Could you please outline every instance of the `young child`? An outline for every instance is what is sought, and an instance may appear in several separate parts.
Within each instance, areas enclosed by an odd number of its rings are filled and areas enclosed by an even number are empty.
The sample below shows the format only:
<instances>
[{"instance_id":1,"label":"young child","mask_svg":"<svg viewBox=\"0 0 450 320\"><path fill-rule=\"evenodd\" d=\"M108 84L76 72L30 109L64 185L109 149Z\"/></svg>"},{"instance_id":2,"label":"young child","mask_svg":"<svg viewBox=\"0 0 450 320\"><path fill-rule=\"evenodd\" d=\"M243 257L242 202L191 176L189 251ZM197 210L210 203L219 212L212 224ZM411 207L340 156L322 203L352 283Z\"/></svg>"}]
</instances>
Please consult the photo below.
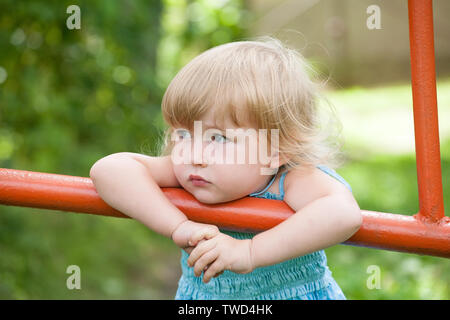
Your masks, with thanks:
<instances>
[{"instance_id":1,"label":"young child","mask_svg":"<svg viewBox=\"0 0 450 320\"><path fill-rule=\"evenodd\" d=\"M91 167L90 176L99 194L110 206L140 221L153 230L172 239L182 250L181 263L182 273L175 299L346 299L343 293L331 275L323 249L340 243L348 239L359 229L362 220L360 209L352 194L350 185L330 167L336 166L339 145L333 144L332 125L322 126L317 99L320 94L319 85L312 81L306 73L312 71L299 53L271 37L262 37L253 41L237 41L214 47L197 56L176 75L166 90L162 103L163 117L168 124L161 156L157 157L125 152L113 154L99 160ZM182 187L200 202L208 204L223 203L248 196L285 201L296 213L275 227L257 234L220 230L216 226L191 221L163 195L161 187ZM267 157L255 161L249 158L265 148L269 150ZM244 155L245 161L235 161L234 155Z\"/></svg>"}]
</instances>

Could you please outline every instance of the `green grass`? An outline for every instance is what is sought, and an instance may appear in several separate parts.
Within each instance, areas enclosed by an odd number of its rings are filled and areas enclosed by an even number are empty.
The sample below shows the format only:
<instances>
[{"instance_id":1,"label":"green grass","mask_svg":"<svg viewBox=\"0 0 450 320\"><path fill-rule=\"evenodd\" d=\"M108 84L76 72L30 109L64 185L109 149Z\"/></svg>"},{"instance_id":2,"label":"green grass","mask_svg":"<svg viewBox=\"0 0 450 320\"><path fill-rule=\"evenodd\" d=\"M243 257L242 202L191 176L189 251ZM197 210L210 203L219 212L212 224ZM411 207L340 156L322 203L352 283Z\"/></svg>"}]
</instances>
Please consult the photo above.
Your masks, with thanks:
<instances>
[{"instance_id":1,"label":"green grass","mask_svg":"<svg viewBox=\"0 0 450 320\"><path fill-rule=\"evenodd\" d=\"M180 274L179 260L180 252L169 240L158 235L133 220L18 207L0 206L0 299L173 299ZM417 179L414 153L408 147L394 153L388 144L400 142L387 138L400 127L389 127L385 122L393 109L408 110L410 101L410 89L408 85L369 89L355 88L330 93L331 99L341 114L354 115L361 121L345 127L348 157L347 164L337 170L352 186L354 195L362 209L412 215L418 211ZM331 271L348 299L450 299L450 264L448 259L344 245L338 245L326 250ZM441 146L444 199L447 216L450 197L450 138L441 135ZM66 270L69 265L78 265L81 270L81 290L68 290L66 286L67 275ZM440 114L445 114L450 106L450 81L443 81L438 84ZM368 289L367 282L370 275L367 270L369 266L378 266L380 270L381 289ZM377 130L388 132L384 135L371 133L372 127L361 122L372 123L375 118ZM450 126L441 118L442 127ZM376 149L370 146L376 142Z\"/></svg>"},{"instance_id":2,"label":"green grass","mask_svg":"<svg viewBox=\"0 0 450 320\"><path fill-rule=\"evenodd\" d=\"M412 98L411 84L398 84L390 86L367 89L355 87L344 90L332 91L328 93L329 99L336 108L343 125L343 133L347 140L347 147L352 149L353 154L361 154L365 157L372 154L381 153L390 153L394 154L413 153L415 149ZM442 142L450 138L450 89L450 79L443 79L437 83L437 90L439 125L440 138Z\"/></svg>"}]
</instances>

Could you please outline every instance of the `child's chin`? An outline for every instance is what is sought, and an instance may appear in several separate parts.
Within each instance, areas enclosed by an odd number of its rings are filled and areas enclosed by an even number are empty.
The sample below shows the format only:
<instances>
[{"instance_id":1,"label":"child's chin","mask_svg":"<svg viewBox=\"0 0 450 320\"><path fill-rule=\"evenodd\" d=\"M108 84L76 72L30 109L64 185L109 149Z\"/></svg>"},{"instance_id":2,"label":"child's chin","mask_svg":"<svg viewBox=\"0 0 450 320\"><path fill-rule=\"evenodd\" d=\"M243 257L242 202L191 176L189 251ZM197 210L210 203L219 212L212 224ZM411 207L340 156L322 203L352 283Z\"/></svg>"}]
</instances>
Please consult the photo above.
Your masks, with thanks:
<instances>
[{"instance_id":1,"label":"child's chin","mask_svg":"<svg viewBox=\"0 0 450 320\"><path fill-rule=\"evenodd\" d=\"M198 198L196 197L198 201L204 204L222 204L227 203L231 201L237 200L237 198L232 198L228 199L222 198L213 198L215 199L207 198L208 199L202 198Z\"/></svg>"},{"instance_id":2,"label":"child's chin","mask_svg":"<svg viewBox=\"0 0 450 320\"><path fill-rule=\"evenodd\" d=\"M212 195L205 194L207 193L201 190L186 190L193 195L196 200L202 203L207 204L214 204L215 202L215 200L210 196Z\"/></svg>"},{"instance_id":3,"label":"child's chin","mask_svg":"<svg viewBox=\"0 0 450 320\"><path fill-rule=\"evenodd\" d=\"M204 197L195 196L196 199L200 202L204 204L216 204L220 202L215 199L208 198Z\"/></svg>"},{"instance_id":4,"label":"child's chin","mask_svg":"<svg viewBox=\"0 0 450 320\"><path fill-rule=\"evenodd\" d=\"M209 194L208 195L204 194L200 194L199 192L195 194L193 194L196 199L200 202L204 204L216 204L224 202L228 202L226 200L222 199L220 199Z\"/></svg>"}]
</instances>

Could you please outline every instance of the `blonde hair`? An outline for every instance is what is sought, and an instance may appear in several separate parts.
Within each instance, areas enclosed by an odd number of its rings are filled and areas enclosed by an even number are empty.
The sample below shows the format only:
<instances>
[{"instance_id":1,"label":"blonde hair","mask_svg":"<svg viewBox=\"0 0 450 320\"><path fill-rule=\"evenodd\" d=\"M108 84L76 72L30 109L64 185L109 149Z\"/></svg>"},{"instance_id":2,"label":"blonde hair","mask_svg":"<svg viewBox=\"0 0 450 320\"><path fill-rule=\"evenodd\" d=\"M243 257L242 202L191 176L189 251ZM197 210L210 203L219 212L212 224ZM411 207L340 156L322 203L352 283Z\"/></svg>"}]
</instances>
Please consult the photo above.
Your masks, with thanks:
<instances>
[{"instance_id":1,"label":"blonde hair","mask_svg":"<svg viewBox=\"0 0 450 320\"><path fill-rule=\"evenodd\" d=\"M198 120L205 113L214 106L214 116L218 124L228 115L239 128L252 123L255 129L268 129L268 144L270 144L270 129L279 129L279 151L287 160L286 168L300 168L311 167L321 164L335 169L342 164L340 134L342 127L332 106L321 93L321 84L310 79L308 72L313 76L317 74L299 52L284 45L278 39L268 36L263 36L251 41L240 41L227 43L210 49L197 56L181 69L168 86L162 100L162 116L169 126L164 134L161 155L170 155L174 144L170 139L173 129L179 127L192 129L194 120ZM329 121L324 123L320 111L329 111ZM318 98L323 98L326 103L319 109Z\"/></svg>"}]
</instances>

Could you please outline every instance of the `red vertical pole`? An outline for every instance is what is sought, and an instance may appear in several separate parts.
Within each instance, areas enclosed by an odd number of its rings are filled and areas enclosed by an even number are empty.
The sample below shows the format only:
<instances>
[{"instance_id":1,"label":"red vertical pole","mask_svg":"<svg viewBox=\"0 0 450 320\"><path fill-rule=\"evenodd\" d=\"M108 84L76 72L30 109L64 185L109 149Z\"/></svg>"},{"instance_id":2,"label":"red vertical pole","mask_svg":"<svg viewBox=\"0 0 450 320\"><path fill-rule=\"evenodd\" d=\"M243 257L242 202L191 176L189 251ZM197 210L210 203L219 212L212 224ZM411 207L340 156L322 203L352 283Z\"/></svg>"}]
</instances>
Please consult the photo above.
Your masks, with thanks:
<instances>
[{"instance_id":1,"label":"red vertical pole","mask_svg":"<svg viewBox=\"0 0 450 320\"><path fill-rule=\"evenodd\" d=\"M444 218L444 213L439 135L436 86L434 40L432 0L408 0L409 27L413 101L417 171L418 181L419 211L416 217L423 222L437 222Z\"/></svg>"}]
</instances>

